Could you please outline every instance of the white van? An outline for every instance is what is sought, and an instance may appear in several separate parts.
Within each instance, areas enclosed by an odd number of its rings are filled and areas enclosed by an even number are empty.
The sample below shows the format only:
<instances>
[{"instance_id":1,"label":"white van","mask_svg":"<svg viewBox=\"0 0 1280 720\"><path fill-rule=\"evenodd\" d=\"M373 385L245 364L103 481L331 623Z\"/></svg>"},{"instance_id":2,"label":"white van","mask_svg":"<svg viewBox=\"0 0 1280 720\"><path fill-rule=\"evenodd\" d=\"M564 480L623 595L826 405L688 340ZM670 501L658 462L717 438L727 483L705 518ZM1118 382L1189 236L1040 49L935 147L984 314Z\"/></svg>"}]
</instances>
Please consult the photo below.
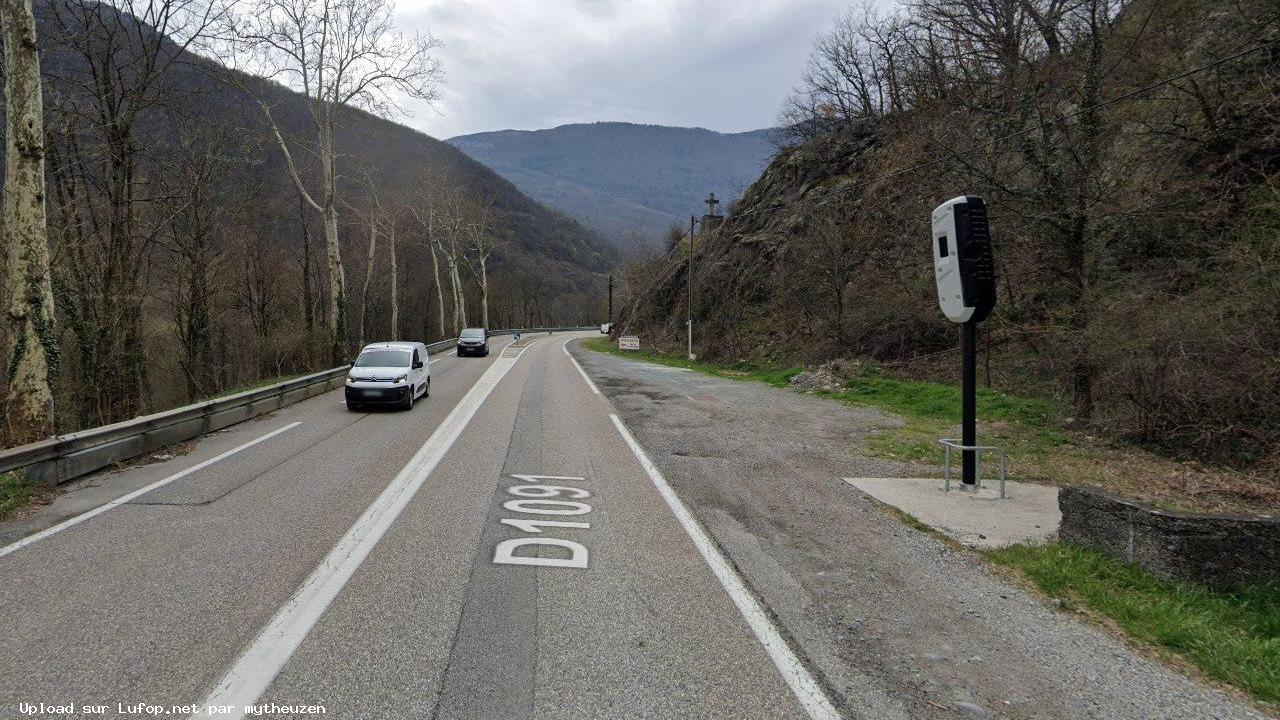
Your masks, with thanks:
<instances>
[{"instance_id":1,"label":"white van","mask_svg":"<svg viewBox=\"0 0 1280 720\"><path fill-rule=\"evenodd\" d=\"M367 405L392 405L411 410L416 398L429 396L431 382L427 348L423 343L407 342L382 342L365 345L350 369L346 380L345 397L348 410L356 411Z\"/></svg>"}]
</instances>

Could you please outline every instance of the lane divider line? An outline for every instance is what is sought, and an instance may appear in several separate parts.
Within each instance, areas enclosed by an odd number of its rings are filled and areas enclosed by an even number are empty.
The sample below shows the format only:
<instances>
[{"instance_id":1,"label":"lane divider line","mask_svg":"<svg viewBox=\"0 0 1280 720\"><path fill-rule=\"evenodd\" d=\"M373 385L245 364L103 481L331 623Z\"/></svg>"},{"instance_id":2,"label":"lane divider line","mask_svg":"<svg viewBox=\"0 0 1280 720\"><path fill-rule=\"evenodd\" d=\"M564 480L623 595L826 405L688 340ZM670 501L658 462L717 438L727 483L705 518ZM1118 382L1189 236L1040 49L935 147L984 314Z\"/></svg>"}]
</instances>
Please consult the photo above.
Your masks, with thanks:
<instances>
[{"instance_id":1,"label":"lane divider line","mask_svg":"<svg viewBox=\"0 0 1280 720\"><path fill-rule=\"evenodd\" d=\"M568 338L562 345L562 350L572 363L594 394L601 394L597 387L578 362L567 349L567 344L575 338Z\"/></svg>"},{"instance_id":2,"label":"lane divider line","mask_svg":"<svg viewBox=\"0 0 1280 720\"><path fill-rule=\"evenodd\" d=\"M300 421L284 426L146 486L38 532L0 549L0 558L106 512L163 486L207 467L224 459L301 425Z\"/></svg>"},{"instance_id":3,"label":"lane divider line","mask_svg":"<svg viewBox=\"0 0 1280 720\"><path fill-rule=\"evenodd\" d=\"M630 431L616 414L609 414L610 419L700 553L772 660L805 711L812 720L840 720L840 716L817 681L790 648L759 602L701 525L683 503L638 443Z\"/></svg>"},{"instance_id":4,"label":"lane divider line","mask_svg":"<svg viewBox=\"0 0 1280 720\"><path fill-rule=\"evenodd\" d=\"M220 680L192 718L211 717L207 714L210 707L232 707L233 712L216 714L220 720L241 720L246 706L252 706L269 686L329 606L450 449L489 395L519 359L519 355L512 358L498 358L462 398L414 456L340 539L308 577L261 630L255 639Z\"/></svg>"}]
</instances>

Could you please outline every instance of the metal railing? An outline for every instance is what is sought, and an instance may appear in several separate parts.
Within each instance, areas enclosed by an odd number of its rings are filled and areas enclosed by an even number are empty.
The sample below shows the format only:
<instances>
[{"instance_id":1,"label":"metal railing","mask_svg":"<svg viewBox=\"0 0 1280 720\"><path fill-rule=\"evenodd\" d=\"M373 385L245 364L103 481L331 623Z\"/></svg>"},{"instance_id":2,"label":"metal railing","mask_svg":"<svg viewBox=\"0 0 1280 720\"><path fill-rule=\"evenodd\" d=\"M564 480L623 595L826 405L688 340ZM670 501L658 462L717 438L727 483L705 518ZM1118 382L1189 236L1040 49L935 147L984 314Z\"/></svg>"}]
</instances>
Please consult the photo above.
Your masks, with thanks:
<instances>
[{"instance_id":1,"label":"metal railing","mask_svg":"<svg viewBox=\"0 0 1280 720\"><path fill-rule=\"evenodd\" d=\"M337 388L344 384L349 364L264 387L164 411L105 426L83 430L0 451L0 473L21 470L32 481L49 485L57 485L127 459L144 454L174 443L192 439ZM594 330L596 326L551 328L507 329L491 331L490 336L552 332ZM446 351L456 346L456 338L426 345L430 354Z\"/></svg>"}]
</instances>

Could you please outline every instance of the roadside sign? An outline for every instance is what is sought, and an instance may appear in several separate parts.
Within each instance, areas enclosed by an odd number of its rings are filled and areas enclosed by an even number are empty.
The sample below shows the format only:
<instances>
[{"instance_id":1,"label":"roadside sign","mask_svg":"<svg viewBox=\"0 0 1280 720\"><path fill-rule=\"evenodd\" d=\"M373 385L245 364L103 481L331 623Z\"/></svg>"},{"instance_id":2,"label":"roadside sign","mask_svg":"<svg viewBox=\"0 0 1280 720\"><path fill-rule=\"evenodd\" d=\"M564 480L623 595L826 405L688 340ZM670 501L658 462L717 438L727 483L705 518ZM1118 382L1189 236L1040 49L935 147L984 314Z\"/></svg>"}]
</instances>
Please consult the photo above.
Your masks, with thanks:
<instances>
[{"instance_id":1,"label":"roadside sign","mask_svg":"<svg viewBox=\"0 0 1280 720\"><path fill-rule=\"evenodd\" d=\"M620 350L629 351L638 351L640 348L640 341L638 336L620 336L618 346Z\"/></svg>"}]
</instances>

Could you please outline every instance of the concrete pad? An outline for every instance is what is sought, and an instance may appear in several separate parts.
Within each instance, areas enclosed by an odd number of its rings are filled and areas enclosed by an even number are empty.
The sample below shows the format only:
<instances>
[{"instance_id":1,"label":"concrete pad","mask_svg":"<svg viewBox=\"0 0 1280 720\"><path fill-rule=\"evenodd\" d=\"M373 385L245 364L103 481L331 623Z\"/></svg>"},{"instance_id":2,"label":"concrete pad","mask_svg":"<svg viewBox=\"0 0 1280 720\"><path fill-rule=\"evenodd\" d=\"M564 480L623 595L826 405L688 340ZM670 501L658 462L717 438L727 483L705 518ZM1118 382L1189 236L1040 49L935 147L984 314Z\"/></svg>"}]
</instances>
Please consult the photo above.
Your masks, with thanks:
<instances>
[{"instance_id":1,"label":"concrete pad","mask_svg":"<svg viewBox=\"0 0 1280 720\"><path fill-rule=\"evenodd\" d=\"M965 545L985 549L994 549L1016 544L1043 544L1056 535L1061 521L1057 500L1058 488L1010 481L1006 483L1006 499L999 499L994 484L980 489L977 493L958 490L958 483L952 482L950 493L944 492L942 479L900 478L844 478L846 482L880 502L893 506Z\"/></svg>"}]
</instances>

